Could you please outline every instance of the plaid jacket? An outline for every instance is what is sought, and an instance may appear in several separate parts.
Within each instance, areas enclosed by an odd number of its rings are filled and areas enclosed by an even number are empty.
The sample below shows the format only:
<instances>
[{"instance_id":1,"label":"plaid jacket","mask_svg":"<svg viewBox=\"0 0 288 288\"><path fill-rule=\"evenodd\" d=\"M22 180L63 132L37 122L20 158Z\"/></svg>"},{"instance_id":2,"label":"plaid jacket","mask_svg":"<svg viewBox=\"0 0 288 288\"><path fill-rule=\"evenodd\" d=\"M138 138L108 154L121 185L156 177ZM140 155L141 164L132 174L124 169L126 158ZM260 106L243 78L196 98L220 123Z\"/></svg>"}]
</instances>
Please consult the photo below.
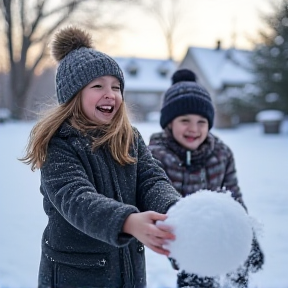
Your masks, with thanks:
<instances>
[{"instance_id":1,"label":"plaid jacket","mask_svg":"<svg viewBox=\"0 0 288 288\"><path fill-rule=\"evenodd\" d=\"M153 134L150 139L149 149L151 150L154 157L159 160L159 165L163 168L177 190L184 196L195 192L201 189L206 189L214 191L230 190L234 199L241 203L243 207L247 210L242 198L236 174L235 164L233 154L229 147L222 142L219 138L210 133L202 145L195 151L188 151L177 143L171 135L170 131L167 128L164 132ZM255 234L254 235L251 250L247 260L242 268L234 275L227 275L230 281L240 287L248 287L248 271L255 272L261 269L264 263L264 254L260 246ZM178 274L177 287L197 287L201 288L208 287L220 287L216 279L205 277L198 277L197 275L184 273L186 271L182 271ZM179 269L174 259L169 258L174 269Z\"/></svg>"},{"instance_id":2,"label":"plaid jacket","mask_svg":"<svg viewBox=\"0 0 288 288\"><path fill-rule=\"evenodd\" d=\"M226 145L217 137L210 133L202 145L196 151L189 151L181 146L174 140L167 128L165 131L153 134L150 139L149 148L156 159L160 161L159 165L164 169L176 190L184 196L195 192L201 189L207 189L213 191L231 190L232 196L244 206L237 178L234 158L231 149Z\"/></svg>"}]
</instances>

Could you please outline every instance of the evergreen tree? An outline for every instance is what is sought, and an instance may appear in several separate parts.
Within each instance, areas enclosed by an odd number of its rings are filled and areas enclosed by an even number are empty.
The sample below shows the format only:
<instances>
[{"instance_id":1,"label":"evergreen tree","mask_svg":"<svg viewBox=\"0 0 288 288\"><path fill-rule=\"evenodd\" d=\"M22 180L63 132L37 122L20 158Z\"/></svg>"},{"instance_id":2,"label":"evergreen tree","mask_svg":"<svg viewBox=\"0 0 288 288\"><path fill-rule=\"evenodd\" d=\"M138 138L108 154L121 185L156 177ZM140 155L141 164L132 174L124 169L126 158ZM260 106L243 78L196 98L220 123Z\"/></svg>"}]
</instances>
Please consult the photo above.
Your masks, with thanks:
<instances>
[{"instance_id":1,"label":"evergreen tree","mask_svg":"<svg viewBox=\"0 0 288 288\"><path fill-rule=\"evenodd\" d=\"M260 31L260 35L262 39L262 44L256 46L254 51L252 60L256 81L255 83L258 89L257 101L259 110L268 109L275 109L283 111L286 114L288 114L288 0L283 0L278 6L273 3L273 14L264 16L263 19L267 24L269 29Z\"/></svg>"}]
</instances>

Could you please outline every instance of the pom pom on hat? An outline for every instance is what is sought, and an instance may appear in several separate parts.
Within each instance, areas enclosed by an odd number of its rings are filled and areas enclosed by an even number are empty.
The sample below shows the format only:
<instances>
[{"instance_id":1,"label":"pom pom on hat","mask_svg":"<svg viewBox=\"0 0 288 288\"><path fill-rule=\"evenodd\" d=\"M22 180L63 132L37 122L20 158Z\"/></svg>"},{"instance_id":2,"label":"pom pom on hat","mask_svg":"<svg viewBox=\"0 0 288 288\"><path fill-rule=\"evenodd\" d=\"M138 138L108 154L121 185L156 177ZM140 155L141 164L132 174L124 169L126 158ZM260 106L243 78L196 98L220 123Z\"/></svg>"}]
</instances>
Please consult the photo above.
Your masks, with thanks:
<instances>
[{"instance_id":1,"label":"pom pom on hat","mask_svg":"<svg viewBox=\"0 0 288 288\"><path fill-rule=\"evenodd\" d=\"M81 47L92 48L92 40L90 35L86 32L78 28L72 27L68 27L59 31L55 35L53 40L51 44L51 54L53 58L57 61L59 61L63 59L67 54L73 50L81 48Z\"/></svg>"},{"instance_id":2,"label":"pom pom on hat","mask_svg":"<svg viewBox=\"0 0 288 288\"><path fill-rule=\"evenodd\" d=\"M207 90L196 82L196 75L193 71L186 69L180 69L175 72L172 76L172 86L165 92L161 112L160 120L160 124L163 129L177 117L182 115L193 114L200 115L204 117L208 120L209 129L213 128L214 112L214 107L213 107L210 95Z\"/></svg>"},{"instance_id":3,"label":"pom pom on hat","mask_svg":"<svg viewBox=\"0 0 288 288\"><path fill-rule=\"evenodd\" d=\"M184 81L189 81L196 82L197 78L195 73L192 71L188 69L182 69L178 70L173 74L171 78L172 82L172 85L179 82Z\"/></svg>"},{"instance_id":4,"label":"pom pom on hat","mask_svg":"<svg viewBox=\"0 0 288 288\"><path fill-rule=\"evenodd\" d=\"M70 26L60 30L55 34L50 46L51 50L51 54L59 64L56 73L56 92L59 104L63 104L68 102L88 84L96 78L108 75L118 78L120 85L120 89L123 97L124 85L124 76L121 69L114 59L103 53L92 48L91 36L86 32L76 27Z\"/></svg>"}]
</instances>

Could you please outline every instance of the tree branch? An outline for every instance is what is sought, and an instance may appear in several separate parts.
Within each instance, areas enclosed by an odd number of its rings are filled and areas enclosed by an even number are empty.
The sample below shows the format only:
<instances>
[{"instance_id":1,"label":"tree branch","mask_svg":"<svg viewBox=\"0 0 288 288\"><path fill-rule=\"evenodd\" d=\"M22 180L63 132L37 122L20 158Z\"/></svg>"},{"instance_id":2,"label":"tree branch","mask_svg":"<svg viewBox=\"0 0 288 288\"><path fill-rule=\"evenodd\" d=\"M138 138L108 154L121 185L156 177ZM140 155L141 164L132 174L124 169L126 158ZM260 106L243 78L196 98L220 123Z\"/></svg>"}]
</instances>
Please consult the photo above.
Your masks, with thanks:
<instances>
[{"instance_id":1,"label":"tree branch","mask_svg":"<svg viewBox=\"0 0 288 288\"><path fill-rule=\"evenodd\" d=\"M12 24L11 5L11 1L9 0L3 0L4 12L3 10L5 20L7 24L6 27L5 31L8 43L8 49L11 66L11 67L14 66L13 48L12 33Z\"/></svg>"},{"instance_id":2,"label":"tree branch","mask_svg":"<svg viewBox=\"0 0 288 288\"><path fill-rule=\"evenodd\" d=\"M29 38L30 39L35 31L40 21L43 16L43 9L45 1L44 0L40 0L37 2L37 6L36 8L37 12L37 16L33 22L32 23L30 32L28 36Z\"/></svg>"},{"instance_id":3,"label":"tree branch","mask_svg":"<svg viewBox=\"0 0 288 288\"><path fill-rule=\"evenodd\" d=\"M43 58L43 57L45 54L45 52L47 48L46 49L47 45L47 42L45 42L42 47L41 51L38 56L33 65L31 68L31 71L33 71L33 73L40 62Z\"/></svg>"}]
</instances>

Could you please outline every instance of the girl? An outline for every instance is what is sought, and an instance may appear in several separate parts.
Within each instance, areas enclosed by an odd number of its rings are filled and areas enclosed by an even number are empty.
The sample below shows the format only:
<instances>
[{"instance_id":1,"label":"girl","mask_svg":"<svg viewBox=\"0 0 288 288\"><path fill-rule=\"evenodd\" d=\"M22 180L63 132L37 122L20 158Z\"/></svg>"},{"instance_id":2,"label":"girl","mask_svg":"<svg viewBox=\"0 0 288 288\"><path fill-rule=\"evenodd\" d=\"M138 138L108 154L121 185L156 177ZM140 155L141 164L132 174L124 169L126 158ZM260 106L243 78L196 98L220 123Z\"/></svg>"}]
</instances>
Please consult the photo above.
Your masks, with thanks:
<instances>
[{"instance_id":1,"label":"girl","mask_svg":"<svg viewBox=\"0 0 288 288\"><path fill-rule=\"evenodd\" d=\"M164 130L160 133L153 134L150 139L149 147L154 157L159 160L162 167L166 172L176 190L184 197L199 190L204 189L214 191L231 190L233 198L245 207L238 184L233 154L229 147L209 131L213 126L214 110L209 93L201 86L196 81L196 77L194 73L186 68L175 72L172 78L172 86L166 91L161 111L160 124ZM248 272L246 268L250 266L257 270L263 265L263 255L255 238L252 245L253 253L250 255L244 268L239 270L236 275L230 277L231 283L237 287L247 287L248 283ZM220 287L215 278L201 278L196 275L189 275L183 271L178 274L178 287L195 287L199 288L204 287ZM173 267L178 269L175 261L171 259Z\"/></svg>"},{"instance_id":2,"label":"girl","mask_svg":"<svg viewBox=\"0 0 288 288\"><path fill-rule=\"evenodd\" d=\"M146 287L144 244L159 254L169 255L169 251L162 248L166 240L175 238L168 227L157 228L156 221L167 219L165 214L169 207L179 200L179 195L170 183L163 170L156 164L139 133L129 122L123 97L124 83L123 73L117 63L107 55L92 48L90 35L75 27L67 27L56 33L51 46L52 55L59 63L56 75L56 93L59 104L35 125L31 132L25 156L22 161L32 166L32 170L37 168L41 170L41 185L40 190L43 195L43 205L48 218L48 223L42 237L42 253L38 281L38 288L55 287L63 288L88 287L115 288L126 287Z\"/></svg>"}]
</instances>

